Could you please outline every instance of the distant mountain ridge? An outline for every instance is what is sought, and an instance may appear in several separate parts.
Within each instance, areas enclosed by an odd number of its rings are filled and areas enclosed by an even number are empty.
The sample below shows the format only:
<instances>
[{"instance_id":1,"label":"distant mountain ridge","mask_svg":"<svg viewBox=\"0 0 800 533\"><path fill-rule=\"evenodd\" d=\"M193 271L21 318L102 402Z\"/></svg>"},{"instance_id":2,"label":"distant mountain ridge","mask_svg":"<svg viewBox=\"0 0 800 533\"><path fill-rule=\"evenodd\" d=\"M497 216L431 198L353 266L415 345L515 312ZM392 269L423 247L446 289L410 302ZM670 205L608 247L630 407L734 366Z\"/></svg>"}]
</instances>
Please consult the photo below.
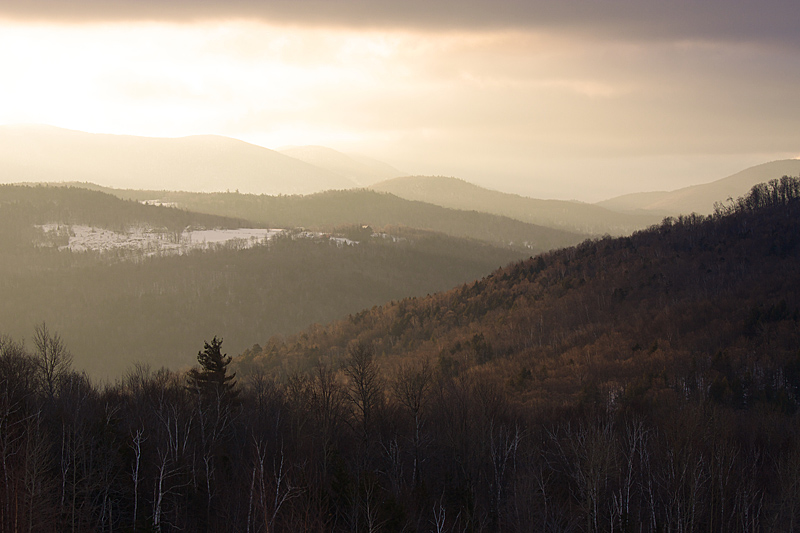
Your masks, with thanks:
<instances>
[{"instance_id":1,"label":"distant mountain ridge","mask_svg":"<svg viewBox=\"0 0 800 533\"><path fill-rule=\"evenodd\" d=\"M379 181L404 175L403 172L385 163L367 157L350 155L322 146L296 146L279 149L279 152L308 163L335 173L362 186L370 185Z\"/></svg>"},{"instance_id":2,"label":"distant mountain ridge","mask_svg":"<svg viewBox=\"0 0 800 533\"><path fill-rule=\"evenodd\" d=\"M257 194L306 194L324 190L353 188L357 183L341 175L269 149L221 136L195 136L179 138L156 138L121 135L93 134L47 126L0 126L0 175L5 183L91 181L108 187L168 190L190 190L207 192L233 190Z\"/></svg>"},{"instance_id":3,"label":"distant mountain ridge","mask_svg":"<svg viewBox=\"0 0 800 533\"><path fill-rule=\"evenodd\" d=\"M396 178L378 183L369 188L378 191L387 192L408 200L422 201L448 208L482 212L509 217L528 223L591 234L601 234L624 235L658 222L662 219L659 215L646 214L634 215L615 212L596 205L568 201L535 199L486 189L457 178L437 176L411 176Z\"/></svg>"},{"instance_id":4,"label":"distant mountain ridge","mask_svg":"<svg viewBox=\"0 0 800 533\"><path fill-rule=\"evenodd\" d=\"M627 194L596 203L595 205L622 212L644 212L649 211L663 215L689 214L693 212L700 214L709 214L713 212L715 202L724 202L729 198L737 198L745 194L756 184L783 177L800 175L800 159L790 159L769 162L745 169L730 176L708 183L687 187L672 191L664 191Z\"/></svg>"},{"instance_id":5,"label":"distant mountain ridge","mask_svg":"<svg viewBox=\"0 0 800 533\"><path fill-rule=\"evenodd\" d=\"M588 234L532 224L508 217L488 213L447 208L421 201L407 200L391 194L365 189L330 191L302 196L275 196L228 193L204 193L101 189L122 198L140 201L153 200L177 205L181 208L201 213L241 217L269 227L302 227L320 230L330 230L343 225L367 224L377 228L388 226L399 226L433 231L454 237L474 239L495 245L509 246L535 253L576 244L587 238ZM91 187L88 183L77 185Z\"/></svg>"}]
</instances>

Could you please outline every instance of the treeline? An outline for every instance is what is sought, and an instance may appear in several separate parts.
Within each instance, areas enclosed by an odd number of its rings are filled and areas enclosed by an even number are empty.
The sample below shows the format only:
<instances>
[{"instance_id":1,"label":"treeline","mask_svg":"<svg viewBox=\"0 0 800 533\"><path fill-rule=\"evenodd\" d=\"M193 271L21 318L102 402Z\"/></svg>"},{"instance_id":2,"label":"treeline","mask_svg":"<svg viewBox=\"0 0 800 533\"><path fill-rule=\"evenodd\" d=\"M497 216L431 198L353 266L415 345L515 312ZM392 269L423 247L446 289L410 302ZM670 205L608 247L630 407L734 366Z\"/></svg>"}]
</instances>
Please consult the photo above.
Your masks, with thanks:
<instances>
[{"instance_id":1,"label":"treeline","mask_svg":"<svg viewBox=\"0 0 800 533\"><path fill-rule=\"evenodd\" d=\"M785 176L780 179L776 179L753 186L749 194L734 200L729 198L727 202L719 202L715 203L714 215L711 219L718 219L724 216L739 213L752 212L762 209L788 205L800 199L800 179Z\"/></svg>"},{"instance_id":2,"label":"treeline","mask_svg":"<svg viewBox=\"0 0 800 533\"><path fill-rule=\"evenodd\" d=\"M521 402L489 371L448 375L422 359L390 370L380 366L369 345L351 344L339 368L321 364L308 373L279 382L264 374L236 383L223 364L215 379L199 380L202 370L188 375L138 366L116 384L98 387L63 363L68 354L60 339L44 330L32 353L5 337L0 347L0 531L493 531L794 531L800 517L800 449L798 417L765 406L743 410L674 393L661 395L657 402L645 403L622 399L614 405L562 404L532 407Z\"/></svg>"}]
</instances>

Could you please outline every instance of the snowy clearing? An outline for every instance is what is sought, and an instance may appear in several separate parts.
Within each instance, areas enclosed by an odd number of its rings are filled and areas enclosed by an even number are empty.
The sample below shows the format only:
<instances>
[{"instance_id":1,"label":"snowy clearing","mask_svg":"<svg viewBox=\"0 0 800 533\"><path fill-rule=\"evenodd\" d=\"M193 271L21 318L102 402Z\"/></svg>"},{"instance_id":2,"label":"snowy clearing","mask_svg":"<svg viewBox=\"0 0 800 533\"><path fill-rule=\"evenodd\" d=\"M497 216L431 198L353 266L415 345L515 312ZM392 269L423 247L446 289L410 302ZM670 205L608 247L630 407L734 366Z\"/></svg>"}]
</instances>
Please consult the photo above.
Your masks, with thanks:
<instances>
[{"instance_id":1,"label":"snowy clearing","mask_svg":"<svg viewBox=\"0 0 800 533\"><path fill-rule=\"evenodd\" d=\"M265 245L277 235L290 235L292 239L314 239L334 242L338 246L358 245L358 241L323 233L306 231L292 232L282 229L239 228L235 229L194 229L188 228L180 232L170 231L163 228L131 227L125 233L97 227L82 225L46 224L36 226L42 233L38 245L52 247L73 252L128 253L137 257L148 257L158 255L179 255L195 250L210 250L222 247L244 249L259 245Z\"/></svg>"},{"instance_id":2,"label":"snowy clearing","mask_svg":"<svg viewBox=\"0 0 800 533\"><path fill-rule=\"evenodd\" d=\"M101 228L82 225L70 225L49 224L38 226L43 231L43 246L57 246L59 250L69 250L75 252L94 251L98 252L123 251L137 252L146 256L161 254L182 254L192 250L204 250L219 246L234 246L238 248L248 248L265 243L275 236L285 231L280 229L241 228L237 229L188 229L179 233L144 227L133 227L123 233Z\"/></svg>"}]
</instances>

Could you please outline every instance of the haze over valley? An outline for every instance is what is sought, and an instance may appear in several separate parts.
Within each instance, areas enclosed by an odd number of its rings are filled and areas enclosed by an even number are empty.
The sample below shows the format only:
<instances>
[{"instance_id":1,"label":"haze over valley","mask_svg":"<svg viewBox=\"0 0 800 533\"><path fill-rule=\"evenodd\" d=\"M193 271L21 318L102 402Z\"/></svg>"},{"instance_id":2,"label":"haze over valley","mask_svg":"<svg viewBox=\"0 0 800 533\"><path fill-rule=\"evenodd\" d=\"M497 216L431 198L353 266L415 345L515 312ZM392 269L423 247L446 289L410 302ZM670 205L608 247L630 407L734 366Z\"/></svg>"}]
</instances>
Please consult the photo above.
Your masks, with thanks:
<instances>
[{"instance_id":1,"label":"haze over valley","mask_svg":"<svg viewBox=\"0 0 800 533\"><path fill-rule=\"evenodd\" d=\"M192 363L193 347L206 330L215 330L236 353L275 335L292 335L314 323L323 323L392 300L440 291L487 275L507 262L609 235L626 235L659 223L663 217L689 214L691 206L705 206L702 212L713 213L713 193L733 194L800 168L798 159L763 164L715 182L679 191L613 199L598 205L555 200L541 200L485 189L455 178L412 176L378 180L388 167L372 161L371 168L378 168L370 188L352 187L300 195L124 189L79 182L2 186L0 192L6 248L18 251L5 262L7 297L2 320L6 334L25 339L34 325L44 320L75 348L74 365L97 377L116 379L135 363L148 362L180 369ZM25 178L38 173L58 177L97 176L97 136L36 127L38 140L51 139L9 161L0 161L9 177L20 167ZM161 149L172 140L101 137L104 147L127 162L159 160L164 175L190 153ZM279 156L277 166L263 161L260 149L253 147L252 182L267 188L280 180L259 180L259 175L280 176L291 156ZM36 154L46 146L74 161L65 175L46 167ZM323 169L283 180L294 188L312 190L319 186L316 177L333 170ZM341 177L347 158L317 147L300 152L325 155L315 162L333 161ZM211 168L223 168L230 154L223 150L204 154ZM237 146L234 140L218 139L213 145ZM110 359L107 352L109 344L121 346ZM87 333L99 326L106 333L99 337ZM236 152L242 166L250 166L243 154Z\"/></svg>"},{"instance_id":2,"label":"haze over valley","mask_svg":"<svg viewBox=\"0 0 800 533\"><path fill-rule=\"evenodd\" d=\"M13 0L0 3L0 501L0 533L6 531L433 532L796 531L800 513L800 108L800 8L784 0L688 3L624 0L584 3L543 1L298 1Z\"/></svg>"}]
</instances>

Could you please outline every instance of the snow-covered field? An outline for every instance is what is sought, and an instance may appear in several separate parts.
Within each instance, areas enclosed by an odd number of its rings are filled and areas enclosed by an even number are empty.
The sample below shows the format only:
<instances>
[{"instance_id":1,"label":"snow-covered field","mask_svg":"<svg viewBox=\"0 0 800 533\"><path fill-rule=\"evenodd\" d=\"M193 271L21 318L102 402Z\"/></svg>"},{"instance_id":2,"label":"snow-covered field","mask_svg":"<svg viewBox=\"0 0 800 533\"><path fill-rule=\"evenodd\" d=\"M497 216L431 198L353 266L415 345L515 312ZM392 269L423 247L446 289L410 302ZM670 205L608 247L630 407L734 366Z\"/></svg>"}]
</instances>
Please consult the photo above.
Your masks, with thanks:
<instances>
[{"instance_id":1,"label":"snow-covered field","mask_svg":"<svg viewBox=\"0 0 800 533\"><path fill-rule=\"evenodd\" d=\"M257 229L253 228L198 230L188 229L180 233L141 227L133 227L124 233L83 225L68 225L48 224L38 227L43 231L44 245L55 245L61 250L70 250L75 252L92 251L102 252L117 251L129 251L147 256L162 254L182 254L192 250L203 250L225 245L240 248L246 248L265 243L275 236L285 231L280 229Z\"/></svg>"},{"instance_id":2,"label":"snow-covered field","mask_svg":"<svg viewBox=\"0 0 800 533\"><path fill-rule=\"evenodd\" d=\"M357 245L358 241L316 232L289 232L283 229L240 228L236 229L187 229L179 233L144 227L131 227L125 233L84 225L45 224L36 227L42 231L40 246L53 246L61 250L80 252L90 251L103 253L116 252L128 253L135 257L144 257L163 255L183 254L193 250L208 250L223 247L243 249L266 244L277 235L288 234L294 239L315 239L330 240L338 246Z\"/></svg>"}]
</instances>

